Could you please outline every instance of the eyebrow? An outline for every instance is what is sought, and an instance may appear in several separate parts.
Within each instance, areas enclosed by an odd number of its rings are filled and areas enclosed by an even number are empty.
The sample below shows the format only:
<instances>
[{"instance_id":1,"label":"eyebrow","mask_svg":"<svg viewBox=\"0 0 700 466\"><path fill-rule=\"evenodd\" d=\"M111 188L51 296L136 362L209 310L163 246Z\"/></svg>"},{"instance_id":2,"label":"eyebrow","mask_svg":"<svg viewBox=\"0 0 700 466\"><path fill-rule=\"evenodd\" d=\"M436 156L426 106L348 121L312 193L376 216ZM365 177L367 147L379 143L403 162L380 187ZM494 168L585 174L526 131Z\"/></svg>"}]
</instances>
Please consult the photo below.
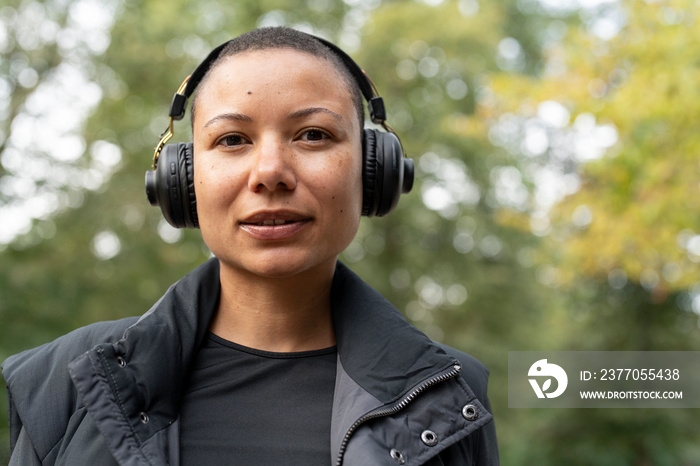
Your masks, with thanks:
<instances>
[{"instance_id":1,"label":"eyebrow","mask_svg":"<svg viewBox=\"0 0 700 466\"><path fill-rule=\"evenodd\" d=\"M312 108L303 109L292 113L287 116L287 119L291 120L304 118L317 113L325 113L330 115L341 122L345 121L341 115L326 108L320 107L310 107ZM244 114L238 113L227 113L218 115L208 121L204 124L204 128L212 125L220 121L234 121L253 122L252 118Z\"/></svg>"},{"instance_id":2,"label":"eyebrow","mask_svg":"<svg viewBox=\"0 0 700 466\"><path fill-rule=\"evenodd\" d=\"M297 119L304 118L311 115L318 113L325 113L330 115L341 122L344 121L343 117L337 113L323 107L310 107L312 108L303 109L292 113L287 116L287 119Z\"/></svg>"},{"instance_id":3,"label":"eyebrow","mask_svg":"<svg viewBox=\"0 0 700 466\"><path fill-rule=\"evenodd\" d=\"M218 122L223 120L226 121L235 121L252 122L252 118L246 115L238 113L226 113L224 114L218 115L206 122L204 126L205 128Z\"/></svg>"}]
</instances>

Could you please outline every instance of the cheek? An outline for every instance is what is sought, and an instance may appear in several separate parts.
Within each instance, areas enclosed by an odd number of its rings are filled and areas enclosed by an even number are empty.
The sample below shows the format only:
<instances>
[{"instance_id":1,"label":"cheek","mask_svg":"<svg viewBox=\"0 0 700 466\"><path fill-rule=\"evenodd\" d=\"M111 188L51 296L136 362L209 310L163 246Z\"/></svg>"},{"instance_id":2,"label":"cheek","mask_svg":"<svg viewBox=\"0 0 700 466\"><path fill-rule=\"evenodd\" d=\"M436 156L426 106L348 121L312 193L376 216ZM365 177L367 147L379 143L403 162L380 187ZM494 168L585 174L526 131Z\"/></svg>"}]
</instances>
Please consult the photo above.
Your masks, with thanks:
<instances>
[{"instance_id":1,"label":"cheek","mask_svg":"<svg viewBox=\"0 0 700 466\"><path fill-rule=\"evenodd\" d=\"M207 171L202 163L202 155L195 153L193 156L193 165L195 193L199 197L199 191L204 183L207 176Z\"/></svg>"},{"instance_id":2,"label":"cheek","mask_svg":"<svg viewBox=\"0 0 700 466\"><path fill-rule=\"evenodd\" d=\"M200 210L206 206L210 191L212 187L211 180L209 179L208 172L202 165L202 164L195 161L194 166L194 188L197 201L198 210Z\"/></svg>"},{"instance_id":3,"label":"cheek","mask_svg":"<svg viewBox=\"0 0 700 466\"><path fill-rule=\"evenodd\" d=\"M194 158L194 182L195 194L198 200L201 198L211 200L225 196L226 192L231 191L234 187L235 174L231 167L223 164L213 157L206 157L205 153Z\"/></svg>"},{"instance_id":4,"label":"cheek","mask_svg":"<svg viewBox=\"0 0 700 466\"><path fill-rule=\"evenodd\" d=\"M362 161L360 155L340 158L337 162L334 168L334 184L332 189L336 207L336 214L340 214L351 218L355 216L360 216L362 200Z\"/></svg>"},{"instance_id":5,"label":"cheek","mask_svg":"<svg viewBox=\"0 0 700 466\"><path fill-rule=\"evenodd\" d=\"M210 201L212 186L211 181L208 176L207 170L198 162L195 156L194 169L194 186L200 229L208 245L206 236L208 235L211 215L212 206Z\"/></svg>"},{"instance_id":6,"label":"cheek","mask_svg":"<svg viewBox=\"0 0 700 466\"><path fill-rule=\"evenodd\" d=\"M215 218L221 215L222 209L226 209L226 206L229 201L233 191L232 183L226 182L231 176L223 174L221 170L217 170L211 161L198 161L195 157L194 170L194 187L200 226L209 223L215 223Z\"/></svg>"}]
</instances>

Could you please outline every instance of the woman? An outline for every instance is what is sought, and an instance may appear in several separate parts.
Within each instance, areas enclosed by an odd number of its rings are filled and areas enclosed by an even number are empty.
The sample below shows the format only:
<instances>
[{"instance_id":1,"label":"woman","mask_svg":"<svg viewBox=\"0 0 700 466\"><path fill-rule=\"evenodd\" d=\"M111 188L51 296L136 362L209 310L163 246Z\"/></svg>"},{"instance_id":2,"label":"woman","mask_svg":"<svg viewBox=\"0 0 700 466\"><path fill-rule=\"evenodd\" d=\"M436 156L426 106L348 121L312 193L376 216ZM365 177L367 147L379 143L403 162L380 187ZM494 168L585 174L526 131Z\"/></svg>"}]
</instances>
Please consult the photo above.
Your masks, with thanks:
<instances>
[{"instance_id":1,"label":"woman","mask_svg":"<svg viewBox=\"0 0 700 466\"><path fill-rule=\"evenodd\" d=\"M354 237L361 215L385 215L411 183L403 180L404 161L392 134L364 129L363 95L369 98L372 120L383 122L381 102L367 92L368 83L347 55L317 38L286 28L264 28L245 34L216 49L194 73L183 95L176 97L170 117L181 118L185 100L195 91L192 106L193 144L158 146L158 169L146 175L150 201L162 206L167 219L178 226L198 226L214 257L178 282L142 318L94 324L7 360L2 368L10 395L12 464L116 464L125 465L224 464L359 465L390 464L443 465L498 464L494 426L486 394L487 370L472 357L435 343L407 323L396 309L336 260Z\"/></svg>"}]
</instances>

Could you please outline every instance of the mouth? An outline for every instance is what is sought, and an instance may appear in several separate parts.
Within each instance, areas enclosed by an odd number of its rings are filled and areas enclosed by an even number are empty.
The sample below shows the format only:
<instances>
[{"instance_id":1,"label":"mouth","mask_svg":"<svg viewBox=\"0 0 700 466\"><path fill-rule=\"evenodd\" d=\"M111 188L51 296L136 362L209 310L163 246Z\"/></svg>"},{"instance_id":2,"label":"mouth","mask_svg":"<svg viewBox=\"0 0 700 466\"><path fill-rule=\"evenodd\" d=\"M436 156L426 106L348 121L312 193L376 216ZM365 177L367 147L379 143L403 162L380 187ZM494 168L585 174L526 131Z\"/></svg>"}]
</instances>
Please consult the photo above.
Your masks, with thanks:
<instances>
[{"instance_id":1,"label":"mouth","mask_svg":"<svg viewBox=\"0 0 700 466\"><path fill-rule=\"evenodd\" d=\"M276 226L294 223L298 221L299 220L288 220L278 219L275 219L271 220L266 220L259 222L250 223L242 222L244 224L249 224L259 226Z\"/></svg>"},{"instance_id":2,"label":"mouth","mask_svg":"<svg viewBox=\"0 0 700 466\"><path fill-rule=\"evenodd\" d=\"M301 232L306 229L307 225L311 223L312 218L297 213L287 212L261 212L248 217L239 222L240 228L254 238L259 240L270 241L290 239Z\"/></svg>"}]
</instances>

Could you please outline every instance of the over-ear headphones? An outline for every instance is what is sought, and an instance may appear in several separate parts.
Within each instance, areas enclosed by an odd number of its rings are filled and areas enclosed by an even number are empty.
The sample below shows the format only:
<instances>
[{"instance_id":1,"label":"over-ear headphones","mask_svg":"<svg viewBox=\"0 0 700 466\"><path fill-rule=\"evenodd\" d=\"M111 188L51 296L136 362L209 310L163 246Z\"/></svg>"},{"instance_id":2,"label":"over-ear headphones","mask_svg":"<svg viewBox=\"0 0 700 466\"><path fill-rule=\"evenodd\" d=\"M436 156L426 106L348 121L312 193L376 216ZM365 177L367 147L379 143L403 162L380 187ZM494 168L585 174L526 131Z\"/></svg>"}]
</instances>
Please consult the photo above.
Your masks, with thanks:
<instances>
[{"instance_id":1,"label":"over-ear headphones","mask_svg":"<svg viewBox=\"0 0 700 466\"><path fill-rule=\"evenodd\" d=\"M414 167L412 159L406 158L399 138L387 123L384 103L371 80L349 55L333 44L315 36L310 36L323 44L339 57L355 79L367 103L371 121L387 130L364 129L363 140L363 167L362 174L363 196L362 215L371 217L388 215L395 207L401 194L411 192L414 178ZM160 206L166 221L176 228L195 228L199 226L194 185L193 152L193 142L186 143L166 144L173 134L173 121L184 117L187 100L229 42L227 42L214 49L183 83L174 95L169 114L169 124L154 151L152 169L146 172L145 180L147 197L151 205Z\"/></svg>"}]
</instances>

